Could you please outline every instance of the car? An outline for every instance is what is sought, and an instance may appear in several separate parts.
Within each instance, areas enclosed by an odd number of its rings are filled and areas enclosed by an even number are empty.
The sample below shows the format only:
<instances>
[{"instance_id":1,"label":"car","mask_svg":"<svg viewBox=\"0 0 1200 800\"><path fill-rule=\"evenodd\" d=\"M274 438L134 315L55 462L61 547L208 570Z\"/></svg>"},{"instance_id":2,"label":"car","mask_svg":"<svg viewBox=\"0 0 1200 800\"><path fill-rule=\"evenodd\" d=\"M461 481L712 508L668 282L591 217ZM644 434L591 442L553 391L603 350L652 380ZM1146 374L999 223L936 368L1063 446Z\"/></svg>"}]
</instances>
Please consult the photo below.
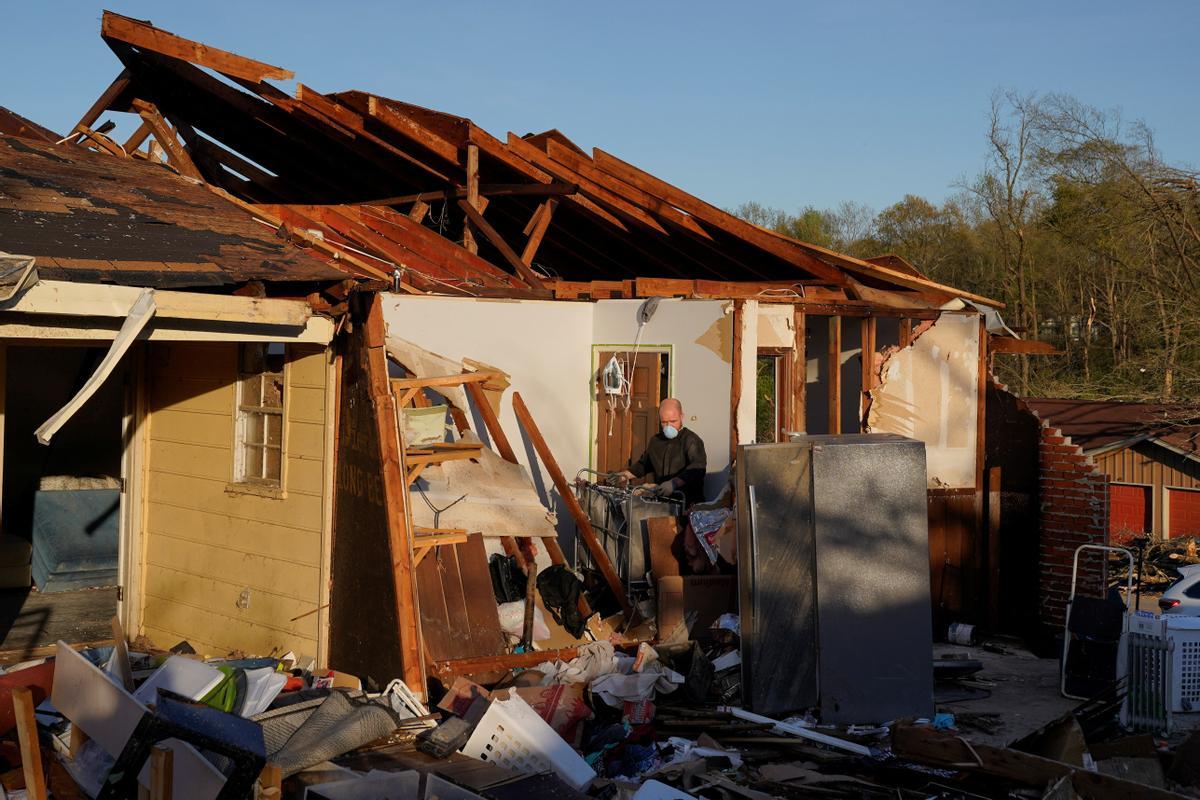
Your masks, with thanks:
<instances>
[{"instance_id":1,"label":"car","mask_svg":"<svg viewBox=\"0 0 1200 800\"><path fill-rule=\"evenodd\" d=\"M1178 571L1182 577L1169 587L1157 601L1162 614L1168 614L1184 616L1200 616L1200 564L1181 567Z\"/></svg>"}]
</instances>

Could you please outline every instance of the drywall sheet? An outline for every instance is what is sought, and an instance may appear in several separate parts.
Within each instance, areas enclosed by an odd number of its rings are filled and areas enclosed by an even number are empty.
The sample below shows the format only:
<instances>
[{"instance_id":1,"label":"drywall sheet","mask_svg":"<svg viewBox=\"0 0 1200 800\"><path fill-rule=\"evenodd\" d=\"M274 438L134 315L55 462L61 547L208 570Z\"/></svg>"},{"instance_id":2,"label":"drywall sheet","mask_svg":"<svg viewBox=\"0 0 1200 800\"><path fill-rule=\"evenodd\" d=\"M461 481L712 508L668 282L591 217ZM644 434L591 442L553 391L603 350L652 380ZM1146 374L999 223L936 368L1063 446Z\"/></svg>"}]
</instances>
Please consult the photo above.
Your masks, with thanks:
<instances>
[{"instance_id":1,"label":"drywall sheet","mask_svg":"<svg viewBox=\"0 0 1200 800\"><path fill-rule=\"evenodd\" d=\"M730 385L732 370L732 303L728 301L663 299L642 332L640 343L644 348L668 351L670 355L671 393L682 402L686 426L696 432L705 442L708 464L705 492L707 497L715 497L728 482L730 415ZM602 300L595 303L592 334L593 356L603 349L627 347L632 350L638 334L638 311L644 300ZM753 431L753 402L750 406L750 430ZM592 408L591 427L596 424L595 408ZM592 361L591 370L598 370L601 365ZM750 358L751 387L753 378L753 362ZM589 435L589 457L591 443L595 435Z\"/></svg>"},{"instance_id":2,"label":"drywall sheet","mask_svg":"<svg viewBox=\"0 0 1200 800\"><path fill-rule=\"evenodd\" d=\"M868 416L868 431L889 432L923 441L926 446L928 487L974 487L976 478L979 376L980 320L978 313L943 313L931 328L920 334L910 346L892 355L883 366L881 384L870 393L872 398Z\"/></svg>"},{"instance_id":3,"label":"drywall sheet","mask_svg":"<svg viewBox=\"0 0 1200 800\"><path fill-rule=\"evenodd\" d=\"M758 308L756 318L757 344L758 348L779 348L792 349L795 339L794 329L795 319L795 306L780 304L760 305L755 302Z\"/></svg>"},{"instance_id":4,"label":"drywall sheet","mask_svg":"<svg viewBox=\"0 0 1200 800\"><path fill-rule=\"evenodd\" d=\"M556 519L541 502L524 467L507 462L493 451L485 448L478 462L470 460L454 460L424 469L410 493L413 497L411 505L414 525L426 527L459 528L472 532L482 532L488 537L511 536L556 537ZM468 434L463 441L475 440L474 434Z\"/></svg>"},{"instance_id":5,"label":"drywall sheet","mask_svg":"<svg viewBox=\"0 0 1200 800\"><path fill-rule=\"evenodd\" d=\"M511 300L425 296L385 295L382 303L389 337L396 336L455 362L467 358L488 363L508 374L512 389L521 394L562 470L569 477L590 461L589 429L591 402L591 356L593 303L579 302ZM527 468L537 460L513 413L510 392L504 394L499 420L520 462ZM560 503L551 499L552 482L540 468L531 473L541 501L552 509L560 510ZM574 525L568 514L559 513L558 529L565 546L573 535ZM472 429L491 444L481 419L472 419ZM415 496L414 509L422 505Z\"/></svg>"}]
</instances>

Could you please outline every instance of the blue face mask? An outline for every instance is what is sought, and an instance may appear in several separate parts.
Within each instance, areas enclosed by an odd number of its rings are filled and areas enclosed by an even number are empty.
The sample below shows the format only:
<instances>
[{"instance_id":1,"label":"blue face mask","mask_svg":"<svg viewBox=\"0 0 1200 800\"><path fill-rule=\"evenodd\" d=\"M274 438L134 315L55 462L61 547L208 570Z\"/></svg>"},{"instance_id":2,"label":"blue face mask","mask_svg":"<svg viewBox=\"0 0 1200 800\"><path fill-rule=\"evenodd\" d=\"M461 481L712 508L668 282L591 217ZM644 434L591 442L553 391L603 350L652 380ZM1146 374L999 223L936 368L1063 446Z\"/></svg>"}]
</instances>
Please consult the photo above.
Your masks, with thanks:
<instances>
[{"instance_id":1,"label":"blue face mask","mask_svg":"<svg viewBox=\"0 0 1200 800\"><path fill-rule=\"evenodd\" d=\"M674 439L680 431L671 425L662 425L662 431L663 435L668 439Z\"/></svg>"}]
</instances>

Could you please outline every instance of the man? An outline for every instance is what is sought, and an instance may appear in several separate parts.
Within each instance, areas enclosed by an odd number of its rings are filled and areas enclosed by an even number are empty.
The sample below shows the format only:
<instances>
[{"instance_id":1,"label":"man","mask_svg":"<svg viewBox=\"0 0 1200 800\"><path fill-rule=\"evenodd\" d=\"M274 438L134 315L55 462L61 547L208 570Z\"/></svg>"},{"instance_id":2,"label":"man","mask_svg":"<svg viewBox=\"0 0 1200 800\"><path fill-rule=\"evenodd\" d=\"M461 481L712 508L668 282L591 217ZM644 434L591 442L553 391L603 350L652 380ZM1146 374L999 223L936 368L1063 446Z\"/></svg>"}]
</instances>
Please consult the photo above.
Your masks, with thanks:
<instances>
[{"instance_id":1,"label":"man","mask_svg":"<svg viewBox=\"0 0 1200 800\"><path fill-rule=\"evenodd\" d=\"M699 436L684 426L682 406L678 399L670 398L662 402L659 409L660 431L648 441L644 454L620 475L627 480L642 478L652 473L658 483L657 490L660 494L669 495L682 490L688 506L703 501L703 485L707 463L704 444Z\"/></svg>"}]
</instances>

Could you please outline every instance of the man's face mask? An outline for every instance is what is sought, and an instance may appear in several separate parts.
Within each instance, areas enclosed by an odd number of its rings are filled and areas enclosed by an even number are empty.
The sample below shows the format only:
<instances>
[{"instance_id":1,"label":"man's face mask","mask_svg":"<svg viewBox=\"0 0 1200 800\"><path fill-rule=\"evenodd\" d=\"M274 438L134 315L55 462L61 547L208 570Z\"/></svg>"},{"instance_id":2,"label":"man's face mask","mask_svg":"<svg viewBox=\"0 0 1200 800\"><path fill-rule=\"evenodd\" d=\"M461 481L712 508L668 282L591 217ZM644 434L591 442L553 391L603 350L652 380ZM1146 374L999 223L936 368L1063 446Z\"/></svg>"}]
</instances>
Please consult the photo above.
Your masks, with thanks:
<instances>
[{"instance_id":1,"label":"man's face mask","mask_svg":"<svg viewBox=\"0 0 1200 800\"><path fill-rule=\"evenodd\" d=\"M679 432L677 428L669 424L662 426L662 432L665 437L669 439L675 438Z\"/></svg>"}]
</instances>

